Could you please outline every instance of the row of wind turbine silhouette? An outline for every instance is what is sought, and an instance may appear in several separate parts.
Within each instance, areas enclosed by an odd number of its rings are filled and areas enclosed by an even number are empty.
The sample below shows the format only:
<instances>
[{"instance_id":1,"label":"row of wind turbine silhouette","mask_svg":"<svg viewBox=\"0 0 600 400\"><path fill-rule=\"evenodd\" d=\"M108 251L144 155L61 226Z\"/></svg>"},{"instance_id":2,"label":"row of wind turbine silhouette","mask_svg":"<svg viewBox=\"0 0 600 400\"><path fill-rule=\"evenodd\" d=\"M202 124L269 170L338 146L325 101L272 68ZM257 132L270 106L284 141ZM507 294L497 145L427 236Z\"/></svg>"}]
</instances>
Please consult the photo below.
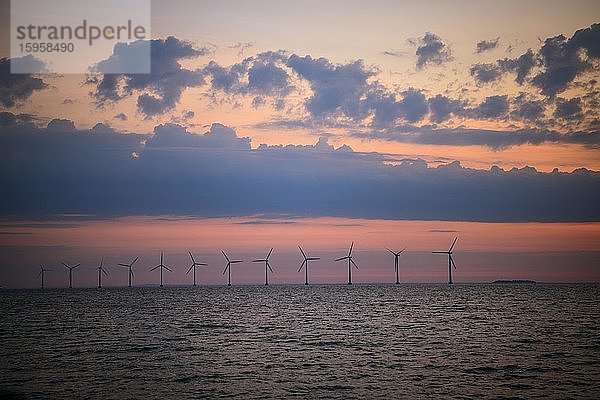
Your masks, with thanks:
<instances>
[{"instance_id":1,"label":"row of wind turbine silhouette","mask_svg":"<svg viewBox=\"0 0 600 400\"><path fill-rule=\"evenodd\" d=\"M352 285L352 268L360 269L352 256L354 242L352 242L347 255L333 260L336 262L347 260L348 266L348 285ZM453 257L453 250L458 238L456 237L452 243L448 251L433 251L434 254L448 254L448 283L453 285L452 274L452 267L456 268ZM305 276L305 285L309 285L309 261L315 261L320 260L320 257L308 256L300 245L298 246L303 258L298 273L304 268ZM386 248L394 257L395 284L400 284L399 274L400 264L399 260L401 255L407 248L397 251ZM244 260L231 260L223 249L221 252L226 260L226 265L222 275L228 274L228 281L227 286L231 286L231 276L232 264L242 263ZM269 272L274 273L270 263L269 258L273 251L272 247L265 258L261 259L252 260L253 263L263 262L265 266L265 285L269 285ZM197 262L192 253L188 252L191 262L189 269L187 270L186 275L193 271L193 287L197 286L196 279L196 267L209 265L207 263ZM160 287L163 287L163 270L174 272L168 266L164 265L164 255L162 251L160 254L160 263L154 267L149 271L160 270ZM117 265L128 269L128 287L132 287L132 278L134 278L133 266L138 261L139 257L135 257L131 263L118 263ZM109 276L104 266L102 258L98 268L98 288L102 288L102 274ZM69 270L69 288L72 288L73 276L73 270L79 267L81 264L71 266L63 262L62 265ZM45 288L45 272L52 271L41 265L40 270L38 275L41 279L41 288Z\"/></svg>"}]
</instances>

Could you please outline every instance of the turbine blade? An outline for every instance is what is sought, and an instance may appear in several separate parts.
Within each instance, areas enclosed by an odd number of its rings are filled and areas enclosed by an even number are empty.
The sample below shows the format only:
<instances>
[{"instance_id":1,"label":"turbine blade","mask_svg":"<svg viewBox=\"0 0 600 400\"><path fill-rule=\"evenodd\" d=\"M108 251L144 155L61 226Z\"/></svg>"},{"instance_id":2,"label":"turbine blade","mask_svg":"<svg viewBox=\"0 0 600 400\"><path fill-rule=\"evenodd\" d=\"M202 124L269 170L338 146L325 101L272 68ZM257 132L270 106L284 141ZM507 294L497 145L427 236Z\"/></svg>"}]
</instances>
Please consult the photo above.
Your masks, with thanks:
<instances>
[{"instance_id":1,"label":"turbine blade","mask_svg":"<svg viewBox=\"0 0 600 400\"><path fill-rule=\"evenodd\" d=\"M187 270L186 275L189 274L189 273L192 269L194 266L193 264L192 266L189 266L191 267Z\"/></svg>"},{"instance_id":2,"label":"turbine blade","mask_svg":"<svg viewBox=\"0 0 600 400\"><path fill-rule=\"evenodd\" d=\"M230 264L228 263L225 268L222 274L222 275L226 275L225 274L227 270L230 266Z\"/></svg>"},{"instance_id":3,"label":"turbine blade","mask_svg":"<svg viewBox=\"0 0 600 400\"><path fill-rule=\"evenodd\" d=\"M103 264L103 256L101 259L101 263L100 265L102 268Z\"/></svg>"},{"instance_id":4,"label":"turbine blade","mask_svg":"<svg viewBox=\"0 0 600 400\"><path fill-rule=\"evenodd\" d=\"M228 262L230 261L228 257L223 250L222 253Z\"/></svg>"},{"instance_id":5,"label":"turbine blade","mask_svg":"<svg viewBox=\"0 0 600 400\"><path fill-rule=\"evenodd\" d=\"M260 259L256 260L251 261L253 262L263 262L267 261L263 259Z\"/></svg>"},{"instance_id":6,"label":"turbine blade","mask_svg":"<svg viewBox=\"0 0 600 400\"><path fill-rule=\"evenodd\" d=\"M128 264L118 263L118 266L128 267L131 265Z\"/></svg>"},{"instance_id":7,"label":"turbine blade","mask_svg":"<svg viewBox=\"0 0 600 400\"><path fill-rule=\"evenodd\" d=\"M66 266L65 267L70 269L70 268L67 264L63 262L62 265Z\"/></svg>"},{"instance_id":8,"label":"turbine blade","mask_svg":"<svg viewBox=\"0 0 600 400\"><path fill-rule=\"evenodd\" d=\"M434 251L431 253L440 254L448 254L448 252L444 251Z\"/></svg>"},{"instance_id":9,"label":"turbine blade","mask_svg":"<svg viewBox=\"0 0 600 400\"><path fill-rule=\"evenodd\" d=\"M358 265L356 264L352 258L350 258L351 263L357 268L355 269L359 269Z\"/></svg>"},{"instance_id":10,"label":"turbine blade","mask_svg":"<svg viewBox=\"0 0 600 400\"><path fill-rule=\"evenodd\" d=\"M353 247L353 243L352 241L351 246L349 250L348 256L350 256L352 252Z\"/></svg>"},{"instance_id":11,"label":"turbine blade","mask_svg":"<svg viewBox=\"0 0 600 400\"><path fill-rule=\"evenodd\" d=\"M162 266L163 262L163 252L161 252L160 257L160 263Z\"/></svg>"},{"instance_id":12,"label":"turbine blade","mask_svg":"<svg viewBox=\"0 0 600 400\"><path fill-rule=\"evenodd\" d=\"M101 269L102 272L107 276L108 276L108 273L103 269Z\"/></svg>"},{"instance_id":13,"label":"turbine blade","mask_svg":"<svg viewBox=\"0 0 600 400\"><path fill-rule=\"evenodd\" d=\"M274 272L270 265L270 264L267 260L266 264L268 268L271 272Z\"/></svg>"},{"instance_id":14,"label":"turbine blade","mask_svg":"<svg viewBox=\"0 0 600 400\"><path fill-rule=\"evenodd\" d=\"M320 260L320 258L318 257L311 257L307 258L307 260L313 261L317 260Z\"/></svg>"},{"instance_id":15,"label":"turbine blade","mask_svg":"<svg viewBox=\"0 0 600 400\"><path fill-rule=\"evenodd\" d=\"M189 252L188 252L190 256L193 263L195 264L195 261L193 256L190 250Z\"/></svg>"},{"instance_id":16,"label":"turbine blade","mask_svg":"<svg viewBox=\"0 0 600 400\"><path fill-rule=\"evenodd\" d=\"M161 265L158 265L154 267L149 270L152 271L156 269L161 267Z\"/></svg>"},{"instance_id":17,"label":"turbine blade","mask_svg":"<svg viewBox=\"0 0 600 400\"><path fill-rule=\"evenodd\" d=\"M450 255L450 260L454 268L455 270L456 268L456 266L452 257Z\"/></svg>"},{"instance_id":18,"label":"turbine blade","mask_svg":"<svg viewBox=\"0 0 600 400\"><path fill-rule=\"evenodd\" d=\"M306 259L306 256L302 248L300 247L302 246L298 246L304 258Z\"/></svg>"},{"instance_id":19,"label":"turbine blade","mask_svg":"<svg viewBox=\"0 0 600 400\"><path fill-rule=\"evenodd\" d=\"M335 262L339 261L350 258L347 256L343 257L340 258L334 260L337 261Z\"/></svg>"},{"instance_id":20,"label":"turbine blade","mask_svg":"<svg viewBox=\"0 0 600 400\"><path fill-rule=\"evenodd\" d=\"M400 254L406 250L406 247L404 248L399 252L397 253Z\"/></svg>"},{"instance_id":21,"label":"turbine blade","mask_svg":"<svg viewBox=\"0 0 600 400\"><path fill-rule=\"evenodd\" d=\"M76 265L71 268L74 269L80 266L82 264L76 264Z\"/></svg>"},{"instance_id":22,"label":"turbine blade","mask_svg":"<svg viewBox=\"0 0 600 400\"><path fill-rule=\"evenodd\" d=\"M306 264L304 263L308 263L307 262L306 258L301 264L300 269L299 267L298 272L300 272L304 266Z\"/></svg>"},{"instance_id":23,"label":"turbine blade","mask_svg":"<svg viewBox=\"0 0 600 400\"><path fill-rule=\"evenodd\" d=\"M134 277L134 275L133 270L129 269L131 270L129 271L132 277Z\"/></svg>"},{"instance_id":24,"label":"turbine blade","mask_svg":"<svg viewBox=\"0 0 600 400\"><path fill-rule=\"evenodd\" d=\"M206 266L209 264L205 263L198 263L195 265L202 266Z\"/></svg>"},{"instance_id":25,"label":"turbine blade","mask_svg":"<svg viewBox=\"0 0 600 400\"><path fill-rule=\"evenodd\" d=\"M450 252L451 252L458 238L459 237L455 237L455 238L449 250L447 251Z\"/></svg>"},{"instance_id":26,"label":"turbine blade","mask_svg":"<svg viewBox=\"0 0 600 400\"><path fill-rule=\"evenodd\" d=\"M164 267L165 269L171 272L173 272L169 267L165 266Z\"/></svg>"},{"instance_id":27,"label":"turbine blade","mask_svg":"<svg viewBox=\"0 0 600 400\"><path fill-rule=\"evenodd\" d=\"M244 261L242 260L232 260L231 263L241 263Z\"/></svg>"},{"instance_id":28,"label":"turbine blade","mask_svg":"<svg viewBox=\"0 0 600 400\"><path fill-rule=\"evenodd\" d=\"M273 250L273 248L271 248L266 258L267 260L269 258Z\"/></svg>"},{"instance_id":29,"label":"turbine blade","mask_svg":"<svg viewBox=\"0 0 600 400\"><path fill-rule=\"evenodd\" d=\"M386 247L387 250L394 255L396 255L396 253L390 249Z\"/></svg>"},{"instance_id":30,"label":"turbine blade","mask_svg":"<svg viewBox=\"0 0 600 400\"><path fill-rule=\"evenodd\" d=\"M136 257L130 265L133 266L133 264L139 259L139 255L138 257Z\"/></svg>"}]
</instances>

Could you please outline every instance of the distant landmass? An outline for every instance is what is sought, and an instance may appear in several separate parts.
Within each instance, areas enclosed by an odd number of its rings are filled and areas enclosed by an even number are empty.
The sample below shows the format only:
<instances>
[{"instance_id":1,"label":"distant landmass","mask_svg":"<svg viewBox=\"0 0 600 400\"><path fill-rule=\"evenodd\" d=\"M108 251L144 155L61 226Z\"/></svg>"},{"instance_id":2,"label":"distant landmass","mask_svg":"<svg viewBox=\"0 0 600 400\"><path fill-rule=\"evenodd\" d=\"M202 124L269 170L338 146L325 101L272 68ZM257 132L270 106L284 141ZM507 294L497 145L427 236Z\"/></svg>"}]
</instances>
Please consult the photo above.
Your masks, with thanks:
<instances>
[{"instance_id":1,"label":"distant landmass","mask_svg":"<svg viewBox=\"0 0 600 400\"><path fill-rule=\"evenodd\" d=\"M492 283L495 284L536 284L536 281L532 280L496 280Z\"/></svg>"}]
</instances>

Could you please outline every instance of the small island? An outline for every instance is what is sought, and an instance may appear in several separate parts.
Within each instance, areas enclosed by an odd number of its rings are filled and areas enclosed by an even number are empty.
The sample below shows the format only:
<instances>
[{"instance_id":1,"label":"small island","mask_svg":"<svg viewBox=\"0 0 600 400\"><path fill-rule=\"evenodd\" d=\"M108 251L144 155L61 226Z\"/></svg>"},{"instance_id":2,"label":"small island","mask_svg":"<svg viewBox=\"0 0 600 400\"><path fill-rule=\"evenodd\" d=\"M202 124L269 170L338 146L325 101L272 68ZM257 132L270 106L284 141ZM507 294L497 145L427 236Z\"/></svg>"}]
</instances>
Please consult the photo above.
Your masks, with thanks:
<instances>
[{"instance_id":1,"label":"small island","mask_svg":"<svg viewBox=\"0 0 600 400\"><path fill-rule=\"evenodd\" d=\"M518 280L496 280L492 283L495 284L536 284L536 281L530 280L520 280L516 279Z\"/></svg>"}]
</instances>

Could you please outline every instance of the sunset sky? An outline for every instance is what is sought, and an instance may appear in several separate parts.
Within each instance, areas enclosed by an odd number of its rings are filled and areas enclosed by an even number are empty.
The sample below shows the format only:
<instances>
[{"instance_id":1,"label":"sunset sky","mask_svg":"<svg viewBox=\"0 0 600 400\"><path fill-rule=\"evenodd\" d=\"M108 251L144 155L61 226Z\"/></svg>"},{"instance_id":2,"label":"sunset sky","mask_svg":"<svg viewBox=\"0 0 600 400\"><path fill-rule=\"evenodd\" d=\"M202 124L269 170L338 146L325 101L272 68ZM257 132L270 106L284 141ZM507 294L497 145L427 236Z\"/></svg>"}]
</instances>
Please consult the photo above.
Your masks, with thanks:
<instances>
[{"instance_id":1,"label":"sunset sky","mask_svg":"<svg viewBox=\"0 0 600 400\"><path fill-rule=\"evenodd\" d=\"M360 269L354 272L354 282L393 282L393 258L385 248L407 249L401 260L401 279L407 282L447 282L447 259L430 251L445 250L457 236L455 282L486 282L496 279L532 279L548 282L599 282L600 274L600 1L442 1L424 2L376 1L152 1L151 74L10 74L9 1L2 0L0 54L0 287L38 287L39 264L49 267L47 286L64 287L68 273L59 263L81 263L74 284L93 288L101 256L110 267L138 256L135 284L157 283L158 273L149 271L163 250L175 272L165 275L166 284L187 284L188 249L210 264L198 278L206 284L224 284L222 248L241 260L261 259L273 246L273 283L301 283L299 244L323 259L311 265L311 282L346 283L347 267L332 260L343 255L353 240ZM234 265L233 283L258 284L265 278L260 263ZM98 62L124 62L133 55L134 43L101 56ZM126 284L126 271L113 267L105 283L114 286Z\"/></svg>"}]
</instances>

